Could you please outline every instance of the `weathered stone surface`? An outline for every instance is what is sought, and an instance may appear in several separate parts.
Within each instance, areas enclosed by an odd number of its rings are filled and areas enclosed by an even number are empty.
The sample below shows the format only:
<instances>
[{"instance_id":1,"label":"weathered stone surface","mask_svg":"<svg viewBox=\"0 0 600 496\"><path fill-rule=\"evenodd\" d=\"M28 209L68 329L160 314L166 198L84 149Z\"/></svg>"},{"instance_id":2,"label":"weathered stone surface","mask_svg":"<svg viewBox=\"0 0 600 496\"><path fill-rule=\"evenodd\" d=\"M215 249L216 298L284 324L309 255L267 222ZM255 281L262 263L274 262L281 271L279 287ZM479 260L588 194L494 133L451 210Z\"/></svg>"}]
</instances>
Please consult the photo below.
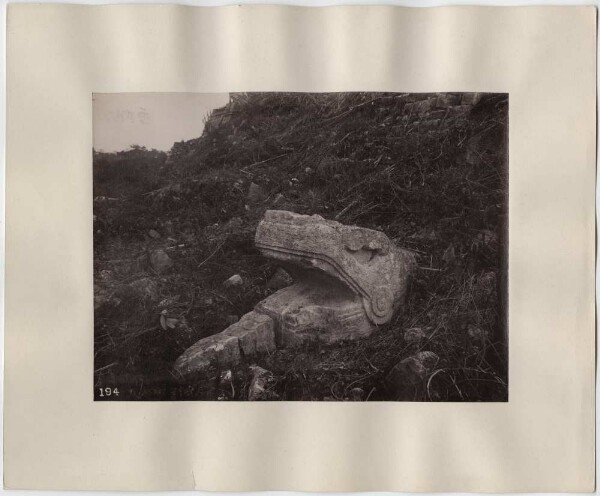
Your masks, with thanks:
<instances>
[{"instance_id":1,"label":"weathered stone surface","mask_svg":"<svg viewBox=\"0 0 600 496\"><path fill-rule=\"evenodd\" d=\"M278 395L271 389L274 382L273 374L269 371L253 364L250 368L252 374L252 379L248 391L248 400L254 401L265 400L272 400L277 399Z\"/></svg>"},{"instance_id":2,"label":"weathered stone surface","mask_svg":"<svg viewBox=\"0 0 600 496\"><path fill-rule=\"evenodd\" d=\"M251 183L248 191L247 198L250 203L256 203L261 202L265 200L267 196L264 191L260 186L255 183Z\"/></svg>"},{"instance_id":3,"label":"weathered stone surface","mask_svg":"<svg viewBox=\"0 0 600 496\"><path fill-rule=\"evenodd\" d=\"M171 259L164 250L154 250L150 255L150 263L152 268L159 274L167 272L173 265L173 261Z\"/></svg>"},{"instance_id":4,"label":"weathered stone surface","mask_svg":"<svg viewBox=\"0 0 600 496\"><path fill-rule=\"evenodd\" d=\"M240 286L243 285L243 281L242 277L238 274L235 274L225 281L224 281L223 285L226 287Z\"/></svg>"},{"instance_id":5,"label":"weathered stone surface","mask_svg":"<svg viewBox=\"0 0 600 496\"><path fill-rule=\"evenodd\" d=\"M284 211L268 210L256 231L255 244L264 255L281 263L293 278L294 283L277 291L257 304L254 310L220 333L201 340L186 351L177 361L176 368L183 373L201 369L211 364L229 364L254 354L273 351L277 347L292 347L315 341L326 343L355 339L369 335L380 325L389 321L402 304L406 294L408 281L416 266L414 254L396 247L382 232L355 226L346 226L334 221L328 221L317 215L310 216ZM241 276L235 274L224 284L229 286L242 284Z\"/></svg>"},{"instance_id":6,"label":"weathered stone surface","mask_svg":"<svg viewBox=\"0 0 600 496\"><path fill-rule=\"evenodd\" d=\"M299 283L313 287L335 283L361 300L368 318L374 325L388 322L404 300L409 279L416 266L414 255L410 252L398 248L381 232L355 226L346 226L334 221L328 221L317 215L310 216L284 211L271 210L266 212L256 231L255 244L264 255L291 267L290 273Z\"/></svg>"},{"instance_id":7,"label":"weathered stone surface","mask_svg":"<svg viewBox=\"0 0 600 496\"><path fill-rule=\"evenodd\" d=\"M202 339L186 350L178 359L175 364L175 369L182 374L203 370L212 365L221 366L229 366L238 363L242 357L274 351L275 345L274 323L270 317L254 312L250 312L222 332Z\"/></svg>"},{"instance_id":8,"label":"weathered stone surface","mask_svg":"<svg viewBox=\"0 0 600 496\"><path fill-rule=\"evenodd\" d=\"M256 310L271 316L278 322L277 333L277 346L286 348L299 346L308 342L332 343L336 341L356 339L370 335L375 327L367 318L361 299L341 284L324 279L321 283L302 281L277 292L257 305Z\"/></svg>"},{"instance_id":9,"label":"weathered stone surface","mask_svg":"<svg viewBox=\"0 0 600 496\"><path fill-rule=\"evenodd\" d=\"M424 391L426 384L426 380L433 371L440 358L434 353L430 351L422 351L412 356L404 359L394 366L389 373L386 379L386 385L394 400L403 401L409 401L417 399Z\"/></svg>"}]
</instances>

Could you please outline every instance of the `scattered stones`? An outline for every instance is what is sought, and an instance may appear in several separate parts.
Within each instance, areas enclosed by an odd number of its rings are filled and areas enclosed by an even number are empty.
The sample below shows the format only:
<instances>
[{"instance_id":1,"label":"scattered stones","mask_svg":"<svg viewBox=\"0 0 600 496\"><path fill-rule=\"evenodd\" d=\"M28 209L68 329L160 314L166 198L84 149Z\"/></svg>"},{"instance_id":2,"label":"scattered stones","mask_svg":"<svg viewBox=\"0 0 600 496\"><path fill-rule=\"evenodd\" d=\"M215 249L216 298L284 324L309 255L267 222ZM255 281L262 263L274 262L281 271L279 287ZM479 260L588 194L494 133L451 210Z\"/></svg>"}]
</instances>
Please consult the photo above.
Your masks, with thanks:
<instances>
[{"instance_id":1,"label":"scattered stones","mask_svg":"<svg viewBox=\"0 0 600 496\"><path fill-rule=\"evenodd\" d=\"M226 287L232 287L239 286L243 285L243 279L239 274L235 274L225 281L224 281L223 285Z\"/></svg>"},{"instance_id":2,"label":"scattered stones","mask_svg":"<svg viewBox=\"0 0 600 496\"><path fill-rule=\"evenodd\" d=\"M153 239L159 239L161 236L156 230L152 229L150 231L149 229L148 235Z\"/></svg>"},{"instance_id":3,"label":"scattered stones","mask_svg":"<svg viewBox=\"0 0 600 496\"><path fill-rule=\"evenodd\" d=\"M267 400L273 400L278 398L278 395L271 389L275 381L272 373L265 369L255 365L251 365L250 369L252 373L252 379L248 391L248 400L252 401Z\"/></svg>"},{"instance_id":4,"label":"scattered stones","mask_svg":"<svg viewBox=\"0 0 600 496\"><path fill-rule=\"evenodd\" d=\"M430 351L422 351L412 356L404 359L394 366L389 373L386 379L386 385L393 399L399 401L409 401L419 399L425 390L427 379L439 361L439 357L434 353Z\"/></svg>"},{"instance_id":5,"label":"scattered stones","mask_svg":"<svg viewBox=\"0 0 600 496\"><path fill-rule=\"evenodd\" d=\"M289 274L282 268L278 268L274 275L270 278L266 285L268 289L275 290L275 291L281 289L290 285L293 283L293 280Z\"/></svg>"},{"instance_id":6,"label":"scattered stones","mask_svg":"<svg viewBox=\"0 0 600 496\"><path fill-rule=\"evenodd\" d=\"M166 272L173 266L173 262L171 258L167 254L164 250L154 250L150 255L150 265L157 273L161 274Z\"/></svg>"},{"instance_id":7,"label":"scattered stones","mask_svg":"<svg viewBox=\"0 0 600 496\"><path fill-rule=\"evenodd\" d=\"M249 185L249 188L247 196L247 200L251 203L257 203L261 202L265 200L267 196L264 191L260 186L253 182Z\"/></svg>"}]
</instances>

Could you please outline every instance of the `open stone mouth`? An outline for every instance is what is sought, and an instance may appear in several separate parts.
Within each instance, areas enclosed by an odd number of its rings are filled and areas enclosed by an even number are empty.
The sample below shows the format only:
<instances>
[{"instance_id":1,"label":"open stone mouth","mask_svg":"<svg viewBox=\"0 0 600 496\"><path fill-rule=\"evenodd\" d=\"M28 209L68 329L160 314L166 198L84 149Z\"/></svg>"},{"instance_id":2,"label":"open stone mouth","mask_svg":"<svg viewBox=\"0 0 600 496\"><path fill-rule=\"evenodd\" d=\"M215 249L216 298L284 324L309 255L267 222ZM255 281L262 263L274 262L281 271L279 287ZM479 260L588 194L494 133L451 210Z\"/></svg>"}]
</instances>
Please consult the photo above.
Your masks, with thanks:
<instances>
[{"instance_id":1,"label":"open stone mouth","mask_svg":"<svg viewBox=\"0 0 600 496\"><path fill-rule=\"evenodd\" d=\"M325 343L356 339L370 335L380 325L388 322L403 302L409 278L416 265L412 254L397 247L382 232L326 220L317 215L309 216L286 211L267 211L256 232L255 244L262 254L288 269L294 279L293 284L278 291L258 303L254 309L222 332L200 340L183 353L174 366L182 374L205 369L210 365L231 366L245 358L282 348L294 347L315 340Z\"/></svg>"}]
</instances>

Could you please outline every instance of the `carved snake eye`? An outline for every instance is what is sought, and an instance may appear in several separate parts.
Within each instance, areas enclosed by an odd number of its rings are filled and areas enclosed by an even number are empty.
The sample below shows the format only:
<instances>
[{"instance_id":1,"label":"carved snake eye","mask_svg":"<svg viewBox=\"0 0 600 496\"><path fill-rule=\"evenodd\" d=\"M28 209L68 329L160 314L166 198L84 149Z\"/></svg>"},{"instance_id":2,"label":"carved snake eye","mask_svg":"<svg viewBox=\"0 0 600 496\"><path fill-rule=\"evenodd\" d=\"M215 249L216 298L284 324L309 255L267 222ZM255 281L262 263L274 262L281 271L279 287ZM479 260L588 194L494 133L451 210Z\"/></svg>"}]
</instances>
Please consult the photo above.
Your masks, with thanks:
<instances>
[{"instance_id":1,"label":"carved snake eye","mask_svg":"<svg viewBox=\"0 0 600 496\"><path fill-rule=\"evenodd\" d=\"M376 233L367 233L361 230L357 230L347 229L343 236L343 242L345 247L350 251L355 252L361 250L372 252L369 261L377 254L386 255L389 251L389 242L386 237L377 235Z\"/></svg>"},{"instance_id":2,"label":"carved snake eye","mask_svg":"<svg viewBox=\"0 0 600 496\"><path fill-rule=\"evenodd\" d=\"M362 232L358 230L350 229L346 229L343 235L343 243L346 248L351 251L357 251L363 248L366 242L365 238Z\"/></svg>"}]
</instances>

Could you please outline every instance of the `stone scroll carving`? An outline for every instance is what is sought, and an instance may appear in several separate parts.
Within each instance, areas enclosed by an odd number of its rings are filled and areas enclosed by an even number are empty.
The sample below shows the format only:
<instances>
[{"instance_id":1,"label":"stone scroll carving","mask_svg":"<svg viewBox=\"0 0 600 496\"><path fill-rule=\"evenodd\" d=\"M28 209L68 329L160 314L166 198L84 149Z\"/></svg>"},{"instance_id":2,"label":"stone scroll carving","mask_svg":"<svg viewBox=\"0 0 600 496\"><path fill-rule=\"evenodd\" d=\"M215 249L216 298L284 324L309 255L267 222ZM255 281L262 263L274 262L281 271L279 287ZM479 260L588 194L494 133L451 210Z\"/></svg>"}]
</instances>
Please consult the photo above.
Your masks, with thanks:
<instances>
[{"instance_id":1,"label":"stone scroll carving","mask_svg":"<svg viewBox=\"0 0 600 496\"><path fill-rule=\"evenodd\" d=\"M295 283L278 291L258 303L254 310L222 332L199 341L183 353L174 366L182 374L204 369L210 365L229 366L239 362L242 358L282 348L298 346L308 341L333 342L369 336L377 327L390 321L405 299L409 279L416 266L414 255L410 252L399 248L384 234L378 231L326 220L317 215L308 216L285 211L271 210L266 212L256 231L255 244L263 255L278 262L292 277Z\"/></svg>"}]
</instances>

